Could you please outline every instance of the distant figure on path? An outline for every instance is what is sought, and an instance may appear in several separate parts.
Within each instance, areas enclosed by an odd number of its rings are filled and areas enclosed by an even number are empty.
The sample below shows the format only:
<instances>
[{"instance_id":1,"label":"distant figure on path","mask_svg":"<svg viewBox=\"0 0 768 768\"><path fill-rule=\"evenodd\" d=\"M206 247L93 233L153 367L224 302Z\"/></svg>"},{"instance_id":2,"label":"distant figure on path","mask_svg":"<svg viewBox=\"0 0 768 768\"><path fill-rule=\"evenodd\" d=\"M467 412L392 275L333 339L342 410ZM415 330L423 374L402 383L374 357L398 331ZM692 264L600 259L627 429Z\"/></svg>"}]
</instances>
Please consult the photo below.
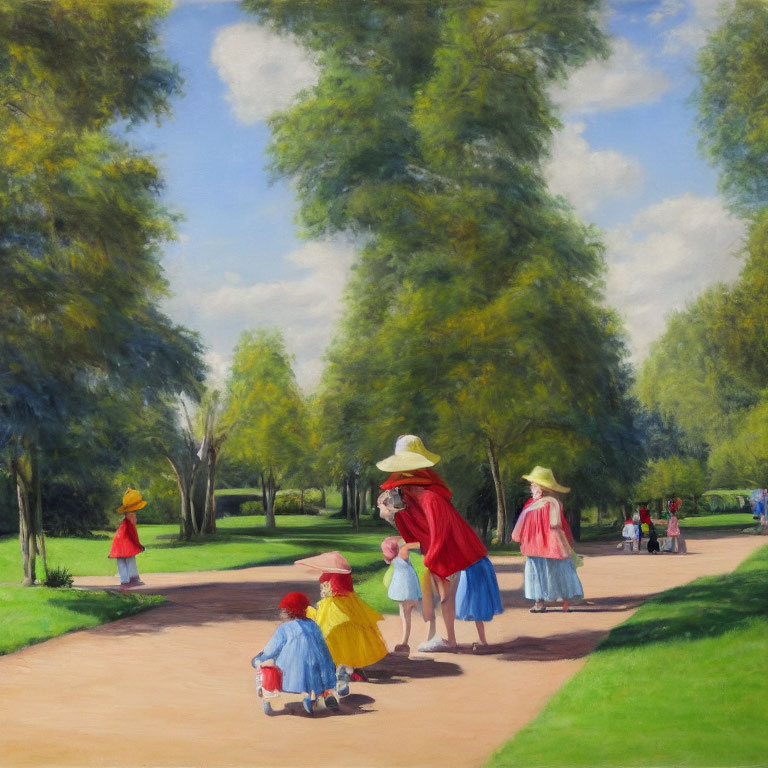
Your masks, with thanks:
<instances>
[{"instance_id":1,"label":"distant figure on path","mask_svg":"<svg viewBox=\"0 0 768 768\"><path fill-rule=\"evenodd\" d=\"M494 569L487 557L487 550L476 534L451 503L452 493L445 483L431 467L440 461L440 456L427 450L417 435L401 435L396 441L394 454L376 464L380 470L392 473L380 487L390 498L378 497L381 517L397 528L405 542L419 544L433 584L422 583L424 619L430 623L430 633L434 625L434 610L432 605L432 584L438 593L447 638L435 634L419 646L419 651L432 652L456 647L455 619L476 621L481 642L485 642L484 629L477 623L483 617L475 616L475 599L481 599L484 605L502 605ZM456 597L462 571L466 572L467 583L470 588L460 606L463 612L458 615Z\"/></svg>"},{"instance_id":2,"label":"distant figure on path","mask_svg":"<svg viewBox=\"0 0 768 768\"><path fill-rule=\"evenodd\" d=\"M679 505L677 501L673 499L668 502L669 515L667 531L667 537L672 538L673 544L673 551L677 553L681 552L681 536L678 517L677 516Z\"/></svg>"},{"instance_id":3,"label":"distant figure on path","mask_svg":"<svg viewBox=\"0 0 768 768\"><path fill-rule=\"evenodd\" d=\"M575 568L573 546L574 540L560 500L552 495L545 495L545 491L567 493L571 489L560 485L556 482L551 469L536 466L531 473L522 477L530 482L531 497L525 504L512 533L512 540L520 542L522 554L526 555L524 578L525 597L536 601L530 610L533 614L546 612L546 602L563 600L563 611L570 611L569 599L583 596L583 589Z\"/></svg>"},{"instance_id":4,"label":"distant figure on path","mask_svg":"<svg viewBox=\"0 0 768 768\"><path fill-rule=\"evenodd\" d=\"M130 489L124 494L122 504L116 511L125 517L116 531L108 557L116 559L121 585L118 591L125 592L144 583L139 577L135 557L139 553L145 551L145 547L140 543L136 526L137 518L135 512L148 504L137 490Z\"/></svg>"}]
</instances>

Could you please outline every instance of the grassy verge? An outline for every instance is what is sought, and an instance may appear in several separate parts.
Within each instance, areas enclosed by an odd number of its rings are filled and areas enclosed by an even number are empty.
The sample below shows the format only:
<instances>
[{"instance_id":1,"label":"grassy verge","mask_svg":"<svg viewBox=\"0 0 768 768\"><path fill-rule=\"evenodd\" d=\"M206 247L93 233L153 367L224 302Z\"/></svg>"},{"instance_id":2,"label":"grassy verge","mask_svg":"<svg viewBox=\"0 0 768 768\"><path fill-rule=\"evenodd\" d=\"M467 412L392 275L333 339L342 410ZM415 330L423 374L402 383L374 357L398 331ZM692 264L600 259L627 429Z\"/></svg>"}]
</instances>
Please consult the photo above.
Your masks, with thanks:
<instances>
[{"instance_id":1,"label":"grassy verge","mask_svg":"<svg viewBox=\"0 0 768 768\"><path fill-rule=\"evenodd\" d=\"M681 528L712 528L727 529L729 528L740 529L757 524L751 513L723 513L697 517L687 517L680 520L680 524Z\"/></svg>"},{"instance_id":2,"label":"grassy verge","mask_svg":"<svg viewBox=\"0 0 768 768\"><path fill-rule=\"evenodd\" d=\"M136 558L140 573L220 570L278 563L289 563L296 559L328 550L339 550L347 557L356 572L381 567L380 541L391 533L392 528L378 519L361 519L360 531L355 533L347 521L320 516L282 515L277 518L277 528L265 529L263 516L231 517L218 521L218 533L199 537L187 543L177 540L178 527L174 525L142 525L139 518L139 537L147 550ZM114 532L97 532L91 538L48 538L46 542L49 564L66 566L74 576L116 574L116 564L107 557ZM18 584L22 579L21 562L17 535L0 538L0 583Z\"/></svg>"},{"instance_id":3,"label":"grassy verge","mask_svg":"<svg viewBox=\"0 0 768 768\"><path fill-rule=\"evenodd\" d=\"M110 592L86 592L81 590L13 587L0 587L0 613L3 617L3 630L0 634L0 655L9 653L31 644L40 642L73 630L95 626L140 612L163 602L163 597L146 595L126 595Z\"/></svg>"},{"instance_id":4,"label":"grassy verge","mask_svg":"<svg viewBox=\"0 0 768 768\"><path fill-rule=\"evenodd\" d=\"M562 766L600 768L607 766L652 766L682 768L689 766L728 767L765 765L765 734L768 730L768 712L765 707L765 658L768 651L768 547L761 548L729 575L700 579L651 599L629 620L613 630L581 670L550 701L540 716L518 733L514 739L495 752L488 764L491 768L523 766L527 768Z\"/></svg>"}]
</instances>

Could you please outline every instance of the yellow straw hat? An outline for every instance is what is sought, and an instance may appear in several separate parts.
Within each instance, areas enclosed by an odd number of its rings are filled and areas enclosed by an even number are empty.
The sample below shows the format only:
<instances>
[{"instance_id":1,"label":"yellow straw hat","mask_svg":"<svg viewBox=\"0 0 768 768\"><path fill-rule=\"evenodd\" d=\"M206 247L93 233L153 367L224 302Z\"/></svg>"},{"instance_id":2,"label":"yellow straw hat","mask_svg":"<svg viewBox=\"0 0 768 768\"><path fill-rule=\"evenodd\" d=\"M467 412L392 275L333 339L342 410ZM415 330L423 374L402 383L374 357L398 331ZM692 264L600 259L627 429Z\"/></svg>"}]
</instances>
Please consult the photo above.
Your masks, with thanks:
<instances>
[{"instance_id":1,"label":"yellow straw hat","mask_svg":"<svg viewBox=\"0 0 768 768\"><path fill-rule=\"evenodd\" d=\"M568 493L570 488L558 484L555 479L551 469L539 466L535 466L529 475L522 475L523 478L544 488L563 493Z\"/></svg>"},{"instance_id":2,"label":"yellow straw hat","mask_svg":"<svg viewBox=\"0 0 768 768\"><path fill-rule=\"evenodd\" d=\"M418 436L412 435L402 435L396 440L394 454L375 464L380 470L390 472L398 472L419 469L433 466L440 460L440 456L427 450Z\"/></svg>"},{"instance_id":3,"label":"yellow straw hat","mask_svg":"<svg viewBox=\"0 0 768 768\"><path fill-rule=\"evenodd\" d=\"M142 497L141 493L133 489L128 489L123 497L122 504L116 511L123 514L141 509L146 506L147 502Z\"/></svg>"}]
</instances>

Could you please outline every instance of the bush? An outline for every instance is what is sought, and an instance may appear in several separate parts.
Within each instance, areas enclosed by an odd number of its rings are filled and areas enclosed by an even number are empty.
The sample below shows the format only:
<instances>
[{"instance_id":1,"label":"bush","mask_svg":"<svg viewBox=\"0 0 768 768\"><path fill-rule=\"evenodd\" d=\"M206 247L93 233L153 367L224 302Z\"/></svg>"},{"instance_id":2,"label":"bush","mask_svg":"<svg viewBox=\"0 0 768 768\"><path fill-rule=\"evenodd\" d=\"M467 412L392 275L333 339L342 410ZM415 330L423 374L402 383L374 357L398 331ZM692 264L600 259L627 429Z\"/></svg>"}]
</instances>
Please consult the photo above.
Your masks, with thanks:
<instances>
[{"instance_id":1,"label":"bush","mask_svg":"<svg viewBox=\"0 0 768 768\"><path fill-rule=\"evenodd\" d=\"M44 582L44 586L52 588L71 588L73 585L73 576L65 566L56 566L55 567L48 569L46 578Z\"/></svg>"},{"instance_id":2,"label":"bush","mask_svg":"<svg viewBox=\"0 0 768 768\"><path fill-rule=\"evenodd\" d=\"M54 482L43 486L42 494L43 516L43 525L46 533L53 536L87 536L93 528L103 528L108 520L94 499L102 489L96 490L91 494L65 482Z\"/></svg>"},{"instance_id":3,"label":"bush","mask_svg":"<svg viewBox=\"0 0 768 768\"><path fill-rule=\"evenodd\" d=\"M300 492L292 491L288 491L278 494L275 500L275 514L302 514L315 515L319 513L320 509L320 492L313 489L305 492L304 499L303 510L301 504L301 496Z\"/></svg>"},{"instance_id":4,"label":"bush","mask_svg":"<svg viewBox=\"0 0 768 768\"><path fill-rule=\"evenodd\" d=\"M322 495L320 491L315 489L305 490L303 511L301 507L301 494L297 491L278 492L275 501L275 515L288 514L300 514L315 515L319 513ZM239 506L239 514L246 515L264 515L264 509L261 500L249 500L242 502Z\"/></svg>"}]
</instances>

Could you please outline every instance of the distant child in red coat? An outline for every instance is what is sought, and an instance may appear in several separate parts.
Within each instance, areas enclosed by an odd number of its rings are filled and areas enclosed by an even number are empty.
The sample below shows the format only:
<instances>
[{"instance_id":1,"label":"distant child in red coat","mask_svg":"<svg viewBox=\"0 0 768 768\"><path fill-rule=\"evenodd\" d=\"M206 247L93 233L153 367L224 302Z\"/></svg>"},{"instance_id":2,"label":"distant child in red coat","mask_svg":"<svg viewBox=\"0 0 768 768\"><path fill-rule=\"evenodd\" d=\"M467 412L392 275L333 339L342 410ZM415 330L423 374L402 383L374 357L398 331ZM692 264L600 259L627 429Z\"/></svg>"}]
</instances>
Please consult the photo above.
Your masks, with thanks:
<instances>
[{"instance_id":1,"label":"distant child in red coat","mask_svg":"<svg viewBox=\"0 0 768 768\"><path fill-rule=\"evenodd\" d=\"M139 540L136 525L136 511L143 508L147 503L138 491L130 489L124 494L122 505L116 510L125 516L118 528L113 540L109 558L116 558L121 584L119 591L125 592L144 583L139 576L135 560L135 556L145 550Z\"/></svg>"}]
</instances>

